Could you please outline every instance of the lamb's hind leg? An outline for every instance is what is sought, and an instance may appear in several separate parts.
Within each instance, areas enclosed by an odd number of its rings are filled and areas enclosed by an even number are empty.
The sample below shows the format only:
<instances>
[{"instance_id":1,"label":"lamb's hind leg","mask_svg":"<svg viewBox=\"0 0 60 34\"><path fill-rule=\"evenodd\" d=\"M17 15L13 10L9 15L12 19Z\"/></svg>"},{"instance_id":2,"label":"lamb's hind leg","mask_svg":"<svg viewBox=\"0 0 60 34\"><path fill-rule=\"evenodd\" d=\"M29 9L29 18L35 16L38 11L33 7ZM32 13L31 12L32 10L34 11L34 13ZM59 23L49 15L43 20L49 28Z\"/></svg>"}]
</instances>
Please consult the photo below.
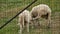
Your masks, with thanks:
<instances>
[{"instance_id":1,"label":"lamb's hind leg","mask_svg":"<svg viewBox=\"0 0 60 34\"><path fill-rule=\"evenodd\" d=\"M21 23L20 26L20 32L18 33L22 34L22 30L23 30Z\"/></svg>"},{"instance_id":2,"label":"lamb's hind leg","mask_svg":"<svg viewBox=\"0 0 60 34\"><path fill-rule=\"evenodd\" d=\"M26 26L27 26L27 32L29 32L29 18Z\"/></svg>"},{"instance_id":3,"label":"lamb's hind leg","mask_svg":"<svg viewBox=\"0 0 60 34\"><path fill-rule=\"evenodd\" d=\"M18 21L19 23L20 29L18 33L21 34L22 34L22 30L23 28L22 23L20 19L20 17Z\"/></svg>"},{"instance_id":4,"label":"lamb's hind leg","mask_svg":"<svg viewBox=\"0 0 60 34\"><path fill-rule=\"evenodd\" d=\"M24 26L24 19L23 17L20 21L20 34L22 34L22 33Z\"/></svg>"},{"instance_id":5,"label":"lamb's hind leg","mask_svg":"<svg viewBox=\"0 0 60 34\"><path fill-rule=\"evenodd\" d=\"M22 34L22 33L24 26L24 21L23 19L23 24L20 24L20 34Z\"/></svg>"}]
</instances>

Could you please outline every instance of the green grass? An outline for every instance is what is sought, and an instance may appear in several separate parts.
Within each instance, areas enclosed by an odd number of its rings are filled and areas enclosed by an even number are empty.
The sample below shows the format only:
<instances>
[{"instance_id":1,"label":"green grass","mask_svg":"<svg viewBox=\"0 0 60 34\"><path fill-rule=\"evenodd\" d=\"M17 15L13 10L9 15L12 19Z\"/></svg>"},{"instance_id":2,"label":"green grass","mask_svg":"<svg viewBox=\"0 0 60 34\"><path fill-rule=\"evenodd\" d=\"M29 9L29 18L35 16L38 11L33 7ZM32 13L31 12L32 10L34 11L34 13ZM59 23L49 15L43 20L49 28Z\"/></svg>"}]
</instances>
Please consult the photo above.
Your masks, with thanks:
<instances>
[{"instance_id":1,"label":"green grass","mask_svg":"<svg viewBox=\"0 0 60 34\"><path fill-rule=\"evenodd\" d=\"M10 19L14 16L21 10L32 2L34 0L0 0L0 26L1 26ZM28 8L28 10L31 10L32 8L33 7L40 4L45 4L49 5L49 6L52 10L52 12L59 12L60 10L60 0L56 1L58 0L38 0L38 1ZM19 26L17 26L18 20L17 21L18 18L19 17L16 18L4 27L5 28L0 29L0 34L18 34ZM50 29L48 30L44 28L43 29L41 28L42 29L34 28L35 29L30 28L30 32L28 33L33 34L52 34L52 33ZM23 34L27 34L27 33L24 29Z\"/></svg>"}]
</instances>

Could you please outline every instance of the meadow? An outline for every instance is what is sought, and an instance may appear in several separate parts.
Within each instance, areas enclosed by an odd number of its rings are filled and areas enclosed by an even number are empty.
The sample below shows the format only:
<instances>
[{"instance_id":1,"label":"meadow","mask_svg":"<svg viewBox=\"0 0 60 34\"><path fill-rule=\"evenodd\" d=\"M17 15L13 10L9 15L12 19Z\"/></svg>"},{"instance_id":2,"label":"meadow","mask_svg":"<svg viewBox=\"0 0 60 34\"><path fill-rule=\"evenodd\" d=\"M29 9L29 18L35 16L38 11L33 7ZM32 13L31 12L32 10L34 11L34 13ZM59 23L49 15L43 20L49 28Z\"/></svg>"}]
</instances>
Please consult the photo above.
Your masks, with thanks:
<instances>
[{"instance_id":1,"label":"meadow","mask_svg":"<svg viewBox=\"0 0 60 34\"><path fill-rule=\"evenodd\" d=\"M52 28L48 29L44 26L47 24L43 22L45 21L41 21L41 26L39 27L34 27L33 30L30 26L30 32L28 33L33 34L60 34L60 0L37 0L37 2L33 4L33 5L28 8L29 11L31 11L32 7L33 7L40 4L46 4L51 8L52 12L52 17L51 15L52 22L51 27ZM33 1L34 0L0 0L0 26L2 26L4 24L10 19L14 16L19 12ZM17 26L18 20L18 15L16 18L3 28L1 29L0 30L0 34L18 34L19 28L18 24ZM26 31L26 29L24 29L23 34L28 34Z\"/></svg>"}]
</instances>

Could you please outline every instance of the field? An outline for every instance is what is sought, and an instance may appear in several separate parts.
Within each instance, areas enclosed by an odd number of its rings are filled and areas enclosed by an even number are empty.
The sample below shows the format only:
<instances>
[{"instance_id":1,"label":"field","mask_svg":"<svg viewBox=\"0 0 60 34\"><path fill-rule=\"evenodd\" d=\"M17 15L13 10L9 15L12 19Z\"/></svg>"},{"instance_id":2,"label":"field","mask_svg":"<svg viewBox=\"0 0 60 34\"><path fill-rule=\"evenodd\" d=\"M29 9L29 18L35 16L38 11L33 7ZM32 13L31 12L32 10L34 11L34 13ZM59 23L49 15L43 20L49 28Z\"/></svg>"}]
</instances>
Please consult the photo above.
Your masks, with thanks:
<instances>
[{"instance_id":1,"label":"field","mask_svg":"<svg viewBox=\"0 0 60 34\"><path fill-rule=\"evenodd\" d=\"M40 27L34 27L34 28L33 30L30 26L30 32L28 33L33 34L60 34L60 0L37 0L37 2L33 4L33 5L28 8L28 10L31 10L32 8L33 7L40 4L45 4L49 5L49 6L52 10L52 14L51 19L52 23L51 24L51 28L49 29L47 29L45 25L48 24L43 22L45 21L40 21L42 22ZM4 24L10 19L14 16L19 12L33 1L34 0L0 0L0 26L2 26ZM18 21L18 17L16 17L16 18L3 28L1 29L0 30L0 34L18 34L19 28L18 24L17 26ZM23 34L28 34L26 31L26 29L24 29Z\"/></svg>"}]
</instances>

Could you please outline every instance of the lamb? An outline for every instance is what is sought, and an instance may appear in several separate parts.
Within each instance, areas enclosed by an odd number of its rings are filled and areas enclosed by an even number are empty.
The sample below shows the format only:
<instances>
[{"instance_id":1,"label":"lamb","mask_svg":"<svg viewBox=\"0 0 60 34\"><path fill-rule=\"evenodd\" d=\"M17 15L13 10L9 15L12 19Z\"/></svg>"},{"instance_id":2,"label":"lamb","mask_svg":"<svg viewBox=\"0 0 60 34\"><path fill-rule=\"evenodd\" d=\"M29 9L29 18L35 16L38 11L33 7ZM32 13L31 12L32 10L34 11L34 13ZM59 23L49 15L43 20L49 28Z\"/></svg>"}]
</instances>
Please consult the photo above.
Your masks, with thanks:
<instances>
[{"instance_id":1,"label":"lamb","mask_svg":"<svg viewBox=\"0 0 60 34\"><path fill-rule=\"evenodd\" d=\"M41 18L45 18L47 20L47 24L49 25L46 26L50 27L51 19L51 10L49 6L45 4L41 4L39 5L38 5L32 8L31 13L33 20L36 20Z\"/></svg>"},{"instance_id":2,"label":"lamb","mask_svg":"<svg viewBox=\"0 0 60 34\"><path fill-rule=\"evenodd\" d=\"M28 10L24 10L19 16L19 20L18 21L20 24L20 34L22 34L22 31L25 26L27 26L27 32L29 32L29 23L31 19L31 16L29 11Z\"/></svg>"}]
</instances>

